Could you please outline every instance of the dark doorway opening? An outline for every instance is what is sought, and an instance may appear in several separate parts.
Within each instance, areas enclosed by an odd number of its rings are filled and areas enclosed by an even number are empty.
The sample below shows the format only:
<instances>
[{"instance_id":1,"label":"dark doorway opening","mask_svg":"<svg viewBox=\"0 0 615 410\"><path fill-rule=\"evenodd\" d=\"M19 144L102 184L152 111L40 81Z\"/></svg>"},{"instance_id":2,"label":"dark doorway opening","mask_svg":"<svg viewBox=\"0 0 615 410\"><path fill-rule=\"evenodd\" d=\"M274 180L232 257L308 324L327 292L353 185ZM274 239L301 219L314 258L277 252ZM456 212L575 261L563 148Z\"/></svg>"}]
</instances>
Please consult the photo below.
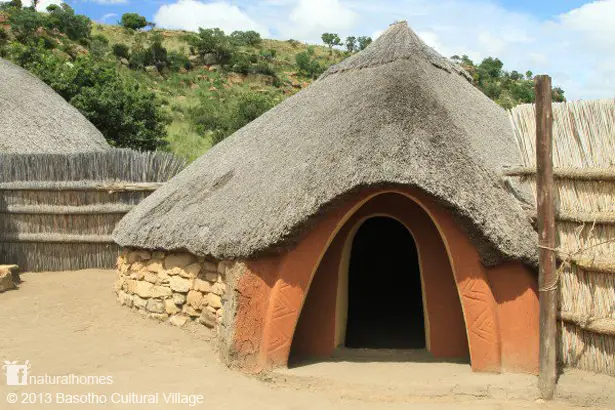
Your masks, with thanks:
<instances>
[{"instance_id":1,"label":"dark doorway opening","mask_svg":"<svg viewBox=\"0 0 615 410\"><path fill-rule=\"evenodd\" d=\"M353 241L349 265L348 302L348 312L345 345L350 348L394 349L421 349L426 347L425 338L425 328L418 254L415 242L407 228L395 219L386 217L374 217L365 221L358 230Z\"/></svg>"}]
</instances>

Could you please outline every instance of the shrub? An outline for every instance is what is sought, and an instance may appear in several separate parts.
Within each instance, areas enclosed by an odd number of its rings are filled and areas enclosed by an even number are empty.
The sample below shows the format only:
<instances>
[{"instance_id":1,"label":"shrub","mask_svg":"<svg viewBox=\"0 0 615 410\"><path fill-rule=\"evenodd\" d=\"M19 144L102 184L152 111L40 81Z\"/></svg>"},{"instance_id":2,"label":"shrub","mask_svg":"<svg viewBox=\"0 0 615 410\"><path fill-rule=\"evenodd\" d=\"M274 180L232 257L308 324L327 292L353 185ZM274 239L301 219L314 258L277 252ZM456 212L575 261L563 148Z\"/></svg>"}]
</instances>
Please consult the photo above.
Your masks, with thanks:
<instances>
[{"instance_id":1,"label":"shrub","mask_svg":"<svg viewBox=\"0 0 615 410\"><path fill-rule=\"evenodd\" d=\"M150 58L149 54L147 50L142 48L137 48L132 50L129 59L129 68L136 70L141 70L145 69L145 67L149 65Z\"/></svg>"},{"instance_id":2,"label":"shrub","mask_svg":"<svg viewBox=\"0 0 615 410\"><path fill-rule=\"evenodd\" d=\"M54 61L52 65L50 60L54 60L53 55L45 47L43 42L23 44L15 42L12 42L6 49L6 56L18 65L19 65L31 71L39 70L40 72L45 73L45 68L49 65L53 66L56 62Z\"/></svg>"},{"instance_id":3,"label":"shrub","mask_svg":"<svg viewBox=\"0 0 615 410\"><path fill-rule=\"evenodd\" d=\"M169 68L173 71L178 71L182 69L190 70L192 68L192 64L189 58L185 55L181 53L177 52L168 52L168 60Z\"/></svg>"},{"instance_id":4,"label":"shrub","mask_svg":"<svg viewBox=\"0 0 615 410\"><path fill-rule=\"evenodd\" d=\"M152 39L152 42L147 50L146 57L148 60L146 65L155 65L158 69L161 72L168 67L169 63L168 58L168 53L166 49L162 43L162 37L159 33L155 33Z\"/></svg>"},{"instance_id":5,"label":"shrub","mask_svg":"<svg viewBox=\"0 0 615 410\"><path fill-rule=\"evenodd\" d=\"M230 126L231 131L229 135L239 129L251 122L275 106L275 102L267 95L258 93L241 93L238 97L232 108L232 112ZM214 141L215 143L220 141Z\"/></svg>"},{"instance_id":6,"label":"shrub","mask_svg":"<svg viewBox=\"0 0 615 410\"><path fill-rule=\"evenodd\" d=\"M277 51L273 49L269 49L271 50L261 50L260 52L260 56L264 59L268 61L272 61L276 57L277 53Z\"/></svg>"},{"instance_id":7,"label":"shrub","mask_svg":"<svg viewBox=\"0 0 615 410\"><path fill-rule=\"evenodd\" d=\"M47 50L55 49L58 44L56 40L46 35L42 35L39 40Z\"/></svg>"},{"instance_id":8,"label":"shrub","mask_svg":"<svg viewBox=\"0 0 615 410\"><path fill-rule=\"evenodd\" d=\"M104 35L100 34L95 34L97 35L92 36L90 41L93 42L97 42L101 44L102 45L108 46L109 44L109 40Z\"/></svg>"},{"instance_id":9,"label":"shrub","mask_svg":"<svg viewBox=\"0 0 615 410\"><path fill-rule=\"evenodd\" d=\"M121 43L118 43L113 45L112 49L113 53L117 58L121 58L130 59L130 51L129 47L125 44Z\"/></svg>"},{"instance_id":10,"label":"shrub","mask_svg":"<svg viewBox=\"0 0 615 410\"><path fill-rule=\"evenodd\" d=\"M303 52L296 55L296 63L300 71L306 75L310 77L315 78L324 72L325 68L317 61L311 57L308 52Z\"/></svg>"},{"instance_id":11,"label":"shrub","mask_svg":"<svg viewBox=\"0 0 615 410\"><path fill-rule=\"evenodd\" d=\"M102 58L106 55L109 48L109 40L102 35L99 34L92 37L89 43L89 50L94 56L98 58Z\"/></svg>"},{"instance_id":12,"label":"shrub","mask_svg":"<svg viewBox=\"0 0 615 410\"><path fill-rule=\"evenodd\" d=\"M0 25L0 47L3 46L7 44L9 39L9 35L7 31L2 27Z\"/></svg>"},{"instance_id":13,"label":"shrub","mask_svg":"<svg viewBox=\"0 0 615 410\"><path fill-rule=\"evenodd\" d=\"M274 69L268 64L264 62L260 62L254 68L254 72L257 73L274 77L278 77Z\"/></svg>"},{"instance_id":14,"label":"shrub","mask_svg":"<svg viewBox=\"0 0 615 410\"><path fill-rule=\"evenodd\" d=\"M120 25L128 29L137 30L147 27L148 23L145 17L140 15L137 13L124 13L121 18Z\"/></svg>"},{"instance_id":15,"label":"shrub","mask_svg":"<svg viewBox=\"0 0 615 410\"><path fill-rule=\"evenodd\" d=\"M237 73L248 74L253 71L252 67L253 67L249 57L244 54L237 54L232 57L230 64L230 70Z\"/></svg>"},{"instance_id":16,"label":"shrub","mask_svg":"<svg viewBox=\"0 0 615 410\"><path fill-rule=\"evenodd\" d=\"M212 144L218 143L233 133L258 117L273 107L277 103L273 99L266 95L257 93L241 93L228 96L225 100L225 104L220 104L220 101L204 96L197 107L192 109L189 113L197 131L202 134L208 134L211 136Z\"/></svg>"}]
</instances>

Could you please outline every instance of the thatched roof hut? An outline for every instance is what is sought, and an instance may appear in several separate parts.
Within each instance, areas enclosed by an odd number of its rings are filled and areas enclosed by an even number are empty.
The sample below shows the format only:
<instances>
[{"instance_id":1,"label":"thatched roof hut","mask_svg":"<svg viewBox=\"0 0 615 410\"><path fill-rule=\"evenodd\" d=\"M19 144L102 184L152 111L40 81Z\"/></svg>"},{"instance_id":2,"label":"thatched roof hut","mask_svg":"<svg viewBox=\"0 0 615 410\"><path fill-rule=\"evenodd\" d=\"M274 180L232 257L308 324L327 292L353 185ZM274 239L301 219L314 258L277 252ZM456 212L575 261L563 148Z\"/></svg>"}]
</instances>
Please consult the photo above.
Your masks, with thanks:
<instances>
[{"instance_id":1,"label":"thatched roof hut","mask_svg":"<svg viewBox=\"0 0 615 410\"><path fill-rule=\"evenodd\" d=\"M118 260L117 296L123 305L133 306L158 319L185 320L188 316L217 329L223 357L232 365L255 371L287 364L291 357L332 355L337 347L364 348L425 348L436 357L469 357L474 370L535 372L538 361L538 304L536 276L529 266L536 263L537 237L517 197L524 198L502 174L505 167L518 165L521 159L506 112L471 85L465 72L424 44L404 22L395 24L365 50L332 67L314 83L226 139L160 188L121 220L112 237L127 249Z\"/></svg>"},{"instance_id":2,"label":"thatched roof hut","mask_svg":"<svg viewBox=\"0 0 615 410\"><path fill-rule=\"evenodd\" d=\"M69 104L49 87L36 77L25 70L5 60L0 59L0 153L69 153L104 150L110 148L102 134L76 109Z\"/></svg>"},{"instance_id":3,"label":"thatched roof hut","mask_svg":"<svg viewBox=\"0 0 615 410\"><path fill-rule=\"evenodd\" d=\"M216 146L145 201L118 225L113 238L123 246L162 249L185 249L197 255L209 255L220 258L242 258L283 246L297 238L307 225L335 201L362 187L397 184L418 187L442 201L461 221L479 245L484 261L491 264L503 259L533 260L536 252L535 235L520 206L503 186L499 175L503 167L520 163L507 114L471 84L465 72L424 44L404 22L394 25L366 50L333 67L309 87L285 101Z\"/></svg>"}]
</instances>

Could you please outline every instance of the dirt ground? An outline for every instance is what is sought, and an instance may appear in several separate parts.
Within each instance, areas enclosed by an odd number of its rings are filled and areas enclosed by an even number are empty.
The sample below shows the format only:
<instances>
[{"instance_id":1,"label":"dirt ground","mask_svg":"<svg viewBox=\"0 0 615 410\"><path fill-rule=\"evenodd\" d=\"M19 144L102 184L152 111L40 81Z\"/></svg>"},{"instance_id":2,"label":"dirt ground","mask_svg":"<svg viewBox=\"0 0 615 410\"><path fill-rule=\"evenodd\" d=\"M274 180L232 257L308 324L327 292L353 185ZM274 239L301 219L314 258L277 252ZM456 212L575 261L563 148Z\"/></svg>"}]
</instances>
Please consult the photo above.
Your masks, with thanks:
<instances>
[{"instance_id":1,"label":"dirt ground","mask_svg":"<svg viewBox=\"0 0 615 410\"><path fill-rule=\"evenodd\" d=\"M247 376L228 369L221 364L207 340L211 335L204 327L195 325L182 329L141 317L138 313L119 306L111 289L115 274L111 271L90 271L24 274L24 282L19 290L0 294L0 361L30 361L30 376L94 375L112 377L113 385L45 385L7 386L3 376L0 385L0 409L60 409L64 408L163 409L197 408L210 409L391 409L453 409L457 410L508 409L573 409L578 408L615 409L615 378L574 371L562 376L558 389L558 399L550 404L536 401L535 377L525 375L473 374L467 364L433 363L422 353L406 353L347 351L327 362L307 364L256 377ZM157 393L157 404L117 403L111 402L137 400L144 395ZM172 397L178 400L196 400L202 395L202 404L166 404L169 393L180 393ZM82 404L67 404L71 400L80 400ZM84 401L102 403L88 406ZM16 397L17 404L9 404Z\"/></svg>"}]
</instances>

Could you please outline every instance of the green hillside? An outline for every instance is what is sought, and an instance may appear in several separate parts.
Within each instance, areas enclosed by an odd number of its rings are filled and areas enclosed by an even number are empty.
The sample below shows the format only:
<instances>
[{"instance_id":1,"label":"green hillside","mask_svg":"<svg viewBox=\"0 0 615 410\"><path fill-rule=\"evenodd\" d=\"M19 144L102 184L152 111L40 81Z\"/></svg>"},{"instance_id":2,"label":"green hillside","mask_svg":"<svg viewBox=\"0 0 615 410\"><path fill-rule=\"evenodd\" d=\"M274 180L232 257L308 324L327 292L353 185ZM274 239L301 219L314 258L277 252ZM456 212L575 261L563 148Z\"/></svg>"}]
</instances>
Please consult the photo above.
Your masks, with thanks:
<instances>
[{"instance_id":1,"label":"green hillside","mask_svg":"<svg viewBox=\"0 0 615 410\"><path fill-rule=\"evenodd\" d=\"M261 39L257 33L251 31L227 33L217 29L202 30L198 33L154 29L140 16L125 16L125 24L131 28L93 23L87 17L78 15L67 5L51 6L45 14L21 6L17 0L0 5L0 55L26 68L46 82L94 123L114 146L144 149L167 149L190 160L197 158L209 148L286 98L306 87L328 67L339 62L372 41L368 37L350 38L343 44L337 35L329 33L322 36L330 47L309 45L292 40L284 41ZM533 101L532 76L503 71L501 60L490 58L476 65L466 57L454 57L474 77L476 86L504 107L509 108L520 103ZM554 100L563 100L563 90L554 88Z\"/></svg>"},{"instance_id":2,"label":"green hillside","mask_svg":"<svg viewBox=\"0 0 615 410\"><path fill-rule=\"evenodd\" d=\"M170 150L182 156L193 159L199 156L228 133L239 127L227 127L225 123L239 122L242 126L244 121L227 118L233 114L219 110L216 106L234 107L238 104L252 105L256 113L260 114L260 107L269 108L313 82L313 76L298 69L296 61L297 54L308 52L308 45L292 41L263 40L258 46L239 46L236 51L250 57L257 56L256 62L250 62L248 67L223 67L219 64L207 64L192 54L187 37L195 34L181 31L154 30L137 32L117 26L94 24L91 34L104 36L112 49L115 44L127 44L131 50L150 46L156 35L162 36L162 46L170 52L175 52L189 57L189 65L167 72L147 67L143 70L135 70L120 62L120 68L151 88L160 98L171 117L167 139L170 144ZM313 57L323 69L342 60L345 54L335 49L331 55L326 47L309 47Z\"/></svg>"}]
</instances>

